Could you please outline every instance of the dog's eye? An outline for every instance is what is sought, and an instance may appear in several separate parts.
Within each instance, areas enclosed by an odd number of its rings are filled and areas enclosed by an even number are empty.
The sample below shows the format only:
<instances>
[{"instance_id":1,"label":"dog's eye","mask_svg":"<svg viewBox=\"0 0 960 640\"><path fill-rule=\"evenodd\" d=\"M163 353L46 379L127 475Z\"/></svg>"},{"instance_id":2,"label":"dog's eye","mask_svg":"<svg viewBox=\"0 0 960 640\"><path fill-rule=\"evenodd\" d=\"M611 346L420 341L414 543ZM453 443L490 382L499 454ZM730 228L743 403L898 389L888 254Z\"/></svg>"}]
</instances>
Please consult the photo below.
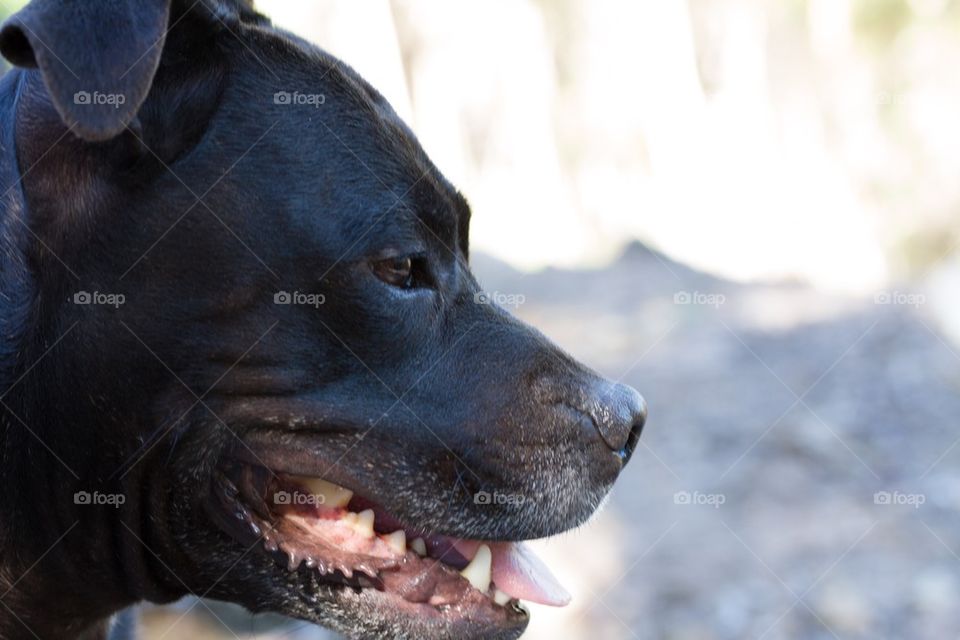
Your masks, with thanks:
<instances>
[{"instance_id":1,"label":"dog's eye","mask_svg":"<svg viewBox=\"0 0 960 640\"><path fill-rule=\"evenodd\" d=\"M373 270L376 276L384 282L393 286L404 288L410 288L414 285L413 278L413 259L409 256L395 257L378 261L373 264Z\"/></svg>"}]
</instances>

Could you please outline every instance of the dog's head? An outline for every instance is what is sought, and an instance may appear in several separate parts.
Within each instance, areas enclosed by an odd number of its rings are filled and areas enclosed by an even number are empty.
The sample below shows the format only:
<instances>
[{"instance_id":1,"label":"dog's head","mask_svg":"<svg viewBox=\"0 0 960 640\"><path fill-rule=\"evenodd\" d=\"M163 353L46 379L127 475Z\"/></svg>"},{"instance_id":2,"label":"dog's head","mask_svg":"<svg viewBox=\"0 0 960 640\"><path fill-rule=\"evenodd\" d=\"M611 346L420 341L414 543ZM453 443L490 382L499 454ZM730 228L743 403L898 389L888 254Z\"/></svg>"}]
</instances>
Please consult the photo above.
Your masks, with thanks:
<instances>
[{"instance_id":1,"label":"dog's head","mask_svg":"<svg viewBox=\"0 0 960 640\"><path fill-rule=\"evenodd\" d=\"M432 163L381 95L348 67L311 45L274 28L240 1L36 0L0 30L0 52L23 70L7 76L2 93L12 126L5 127L4 306L4 450L18 452L7 473L43 469L44 506L5 496L19 524L4 524L5 538L34 559L74 523L22 588L25 596L53 589L71 625L141 598L164 602L189 592L308 619L363 637L516 637L528 619L517 598L560 604L565 594L515 541L554 534L583 523L600 504L634 450L646 411L635 390L600 378L484 295L468 267L469 206ZM27 541L12 534L14 528L44 532Z\"/></svg>"}]
</instances>

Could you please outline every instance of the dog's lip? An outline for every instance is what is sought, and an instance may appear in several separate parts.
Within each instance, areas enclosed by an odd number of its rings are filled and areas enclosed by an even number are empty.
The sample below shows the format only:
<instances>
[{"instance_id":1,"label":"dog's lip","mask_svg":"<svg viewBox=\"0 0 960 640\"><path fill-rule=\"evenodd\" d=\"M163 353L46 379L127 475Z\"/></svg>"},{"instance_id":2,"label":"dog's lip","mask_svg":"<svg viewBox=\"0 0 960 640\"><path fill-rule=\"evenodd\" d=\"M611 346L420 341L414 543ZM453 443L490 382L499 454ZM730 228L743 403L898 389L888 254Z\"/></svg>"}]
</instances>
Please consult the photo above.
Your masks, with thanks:
<instances>
[{"instance_id":1,"label":"dog's lip","mask_svg":"<svg viewBox=\"0 0 960 640\"><path fill-rule=\"evenodd\" d=\"M271 432L256 432L244 438L242 446L237 447L227 456L230 461L255 467L263 467L277 474L283 474L318 477L344 487L349 487L359 495L375 495L374 488L369 486L343 463L344 454L326 446L329 435L321 433L297 434L295 446L278 438Z\"/></svg>"},{"instance_id":2,"label":"dog's lip","mask_svg":"<svg viewBox=\"0 0 960 640\"><path fill-rule=\"evenodd\" d=\"M500 596L514 600L520 599L553 606L566 606L571 598L544 563L522 542L508 542L452 537L403 522L387 509L368 497L341 488L322 503L295 506L288 503L276 504L277 491L309 497L312 491L326 491L311 487L311 481L318 481L328 490L335 486L326 479L279 472L262 466L231 461L227 463L235 483L223 478L244 506L260 517L262 522L251 523L257 536L262 536L272 552L282 545L283 531L267 532L269 524L278 517L283 524L294 522L345 523L356 529L356 517L368 513L369 523L365 535L371 539L397 533L405 545L419 538L425 548L419 555L466 575L483 546L488 559L481 573L486 575L485 584L495 586ZM310 560L317 562L326 573L341 569L349 578L355 568L366 569L372 578L378 570L395 568L399 563L376 558L354 565L345 561L338 564L329 556L364 556L364 551L322 545ZM310 539L310 526L293 531L294 542L281 549L292 571L310 556L309 549L297 549L296 538L305 539L308 547L332 533L327 526L319 529L320 539ZM407 553L405 560L417 560L417 556ZM334 539L342 539L339 533L333 533ZM489 587L480 587L486 593ZM495 595L491 586L490 597Z\"/></svg>"},{"instance_id":3,"label":"dog's lip","mask_svg":"<svg viewBox=\"0 0 960 640\"><path fill-rule=\"evenodd\" d=\"M381 616L393 610L395 620L401 624L405 621L417 620L421 628L425 627L437 633L429 637L456 638L518 638L530 622L530 612L518 605L512 605L508 608L491 609L485 602L467 601L450 608L438 609L420 604L410 603L397 598L388 593L371 589L358 591L343 591L341 598L348 603L354 602L365 610L378 612ZM420 636L412 635L403 637L428 637L427 633L423 632ZM478 600L485 597L475 592Z\"/></svg>"},{"instance_id":4,"label":"dog's lip","mask_svg":"<svg viewBox=\"0 0 960 640\"><path fill-rule=\"evenodd\" d=\"M529 615L516 599L497 600L495 586L490 580L490 563L488 559L486 579L489 588L476 586L467 575L471 567L459 571L443 560L407 550L404 555L383 558L383 554L367 556L354 555L352 559L363 558L358 564L331 564L329 556L307 563L308 556L297 552L297 545L305 541L327 545L330 540L312 538L309 531L299 530L306 537L295 538L300 514L296 509L278 511L279 523L257 518L249 509L245 491L237 487L228 477L240 478L239 484L249 484L250 473L272 478L265 485L271 491L276 490L275 482L296 482L296 478L279 477L270 470L227 462L215 483L214 502L219 502L220 509L214 509L214 519L245 546L259 543L287 572L306 573L332 588L333 597L365 608L375 606L379 616L392 618L395 628L406 626L412 631L428 623L431 630L441 628L454 632L454 637L517 637L529 622ZM383 548L383 536L371 532L368 539ZM329 517L315 514L314 522L327 522ZM458 545L450 545L450 554L456 557ZM351 499L350 509L366 507L366 500L355 507ZM341 507L349 515L357 515L351 510ZM350 556L351 550L342 553Z\"/></svg>"},{"instance_id":5,"label":"dog's lip","mask_svg":"<svg viewBox=\"0 0 960 640\"><path fill-rule=\"evenodd\" d=\"M465 539L462 524L450 523L455 532L439 530L431 534L403 525L398 518L392 523L408 532L408 542L417 534L427 541L429 555L435 559L439 553L448 575L445 582L449 587L451 578L465 582L458 574L482 543L488 545L492 557L489 590L485 593L469 586L458 591L460 595L439 607L429 602L411 602L402 594L378 590L378 584L349 584L357 593L348 588L337 589L333 597L351 599L356 606L389 607L396 624L415 629L418 622L408 616L419 616L419 622L436 618L437 628L457 628L467 625L470 631L460 637L517 637L529 621L529 613L519 605L521 600L562 607L569 602L569 595L540 561L521 543L499 542ZM353 436L339 429L329 433L318 430L278 430L274 428L246 432L242 444L231 451L223 462L268 470L276 474L320 478L357 492L349 509L379 508L375 503L363 504L364 496L380 496L379 492L368 488L343 460ZM244 546L256 543L247 533L236 534L240 521L221 508L221 517L225 512L227 522L220 521ZM368 574L379 576L377 567L371 565ZM283 560L274 554L274 560L283 565ZM395 567L385 570L389 576ZM414 562L412 567L424 566Z\"/></svg>"},{"instance_id":6,"label":"dog's lip","mask_svg":"<svg viewBox=\"0 0 960 640\"><path fill-rule=\"evenodd\" d=\"M337 485L349 488L359 496L380 496L383 492L380 486L373 486L368 475L362 469L356 474L348 463L351 451L357 441L347 429L327 432L316 429L280 432L270 428L245 434L241 445L236 447L228 454L227 458L238 463L267 468L275 473L322 478ZM475 537L471 532L452 524L447 528L433 527L434 532L452 537L469 538ZM356 433L364 433L365 429L357 429Z\"/></svg>"}]
</instances>

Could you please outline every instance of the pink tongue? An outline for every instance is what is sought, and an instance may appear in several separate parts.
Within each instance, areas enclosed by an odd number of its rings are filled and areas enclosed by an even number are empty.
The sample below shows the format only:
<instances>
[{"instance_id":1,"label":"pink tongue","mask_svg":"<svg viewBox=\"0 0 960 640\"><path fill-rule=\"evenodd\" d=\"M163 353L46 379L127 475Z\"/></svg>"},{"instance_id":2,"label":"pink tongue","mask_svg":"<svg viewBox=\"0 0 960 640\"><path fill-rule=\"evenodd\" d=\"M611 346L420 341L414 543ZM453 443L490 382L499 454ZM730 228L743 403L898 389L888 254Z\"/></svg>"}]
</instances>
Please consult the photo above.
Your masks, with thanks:
<instances>
[{"instance_id":1,"label":"pink tongue","mask_svg":"<svg viewBox=\"0 0 960 640\"><path fill-rule=\"evenodd\" d=\"M480 544L488 544L492 553L492 581L498 589L517 599L552 606L565 606L570 602L571 596L558 581L545 564L524 543L493 542L485 543L473 540L455 540L452 546L467 559L472 558Z\"/></svg>"}]
</instances>

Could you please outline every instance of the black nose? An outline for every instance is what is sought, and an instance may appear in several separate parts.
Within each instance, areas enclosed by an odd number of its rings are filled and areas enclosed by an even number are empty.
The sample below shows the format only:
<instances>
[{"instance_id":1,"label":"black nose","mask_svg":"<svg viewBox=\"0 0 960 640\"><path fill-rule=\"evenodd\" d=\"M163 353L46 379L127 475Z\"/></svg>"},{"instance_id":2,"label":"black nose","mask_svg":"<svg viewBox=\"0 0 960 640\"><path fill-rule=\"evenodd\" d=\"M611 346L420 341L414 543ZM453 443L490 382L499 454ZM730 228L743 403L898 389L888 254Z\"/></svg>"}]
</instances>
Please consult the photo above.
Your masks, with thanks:
<instances>
[{"instance_id":1,"label":"black nose","mask_svg":"<svg viewBox=\"0 0 960 640\"><path fill-rule=\"evenodd\" d=\"M599 402L595 406L591 416L604 442L616 453L620 456L624 464L629 460L635 449L647 417L647 405L642 396L633 388L624 384L603 382L597 390Z\"/></svg>"}]
</instances>

